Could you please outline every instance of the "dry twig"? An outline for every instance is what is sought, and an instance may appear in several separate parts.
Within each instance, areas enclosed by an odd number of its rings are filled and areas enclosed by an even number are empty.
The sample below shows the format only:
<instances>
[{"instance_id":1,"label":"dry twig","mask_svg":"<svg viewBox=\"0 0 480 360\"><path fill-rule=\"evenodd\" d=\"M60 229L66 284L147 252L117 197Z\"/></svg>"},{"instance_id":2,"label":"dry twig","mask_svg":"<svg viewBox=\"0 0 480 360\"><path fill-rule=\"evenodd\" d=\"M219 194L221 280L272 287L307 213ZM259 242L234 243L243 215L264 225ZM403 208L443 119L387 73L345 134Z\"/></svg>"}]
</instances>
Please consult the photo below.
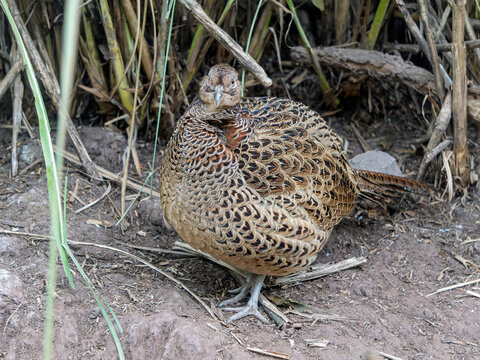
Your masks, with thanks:
<instances>
[{"instance_id":1,"label":"dry twig","mask_svg":"<svg viewBox=\"0 0 480 360\"><path fill-rule=\"evenodd\" d=\"M287 360L291 358L290 355L283 353L272 351L255 348L247 347L247 350L259 354L272 357L278 359L287 359Z\"/></svg>"},{"instance_id":2,"label":"dry twig","mask_svg":"<svg viewBox=\"0 0 480 360\"><path fill-rule=\"evenodd\" d=\"M222 29L216 25L197 2L193 0L179 0L182 4L205 28L207 30L228 50L238 59L241 64L247 68L260 80L263 85L268 87L272 85L272 80L267 75L264 70L249 54L245 53L238 43Z\"/></svg>"},{"instance_id":3,"label":"dry twig","mask_svg":"<svg viewBox=\"0 0 480 360\"><path fill-rule=\"evenodd\" d=\"M435 67L432 59L430 56L429 46L427 42L421 33L418 27L412 18L403 0L395 0L397 6L401 13L404 18L406 24L412 34L419 45L422 51L427 57L432 65L432 67ZM441 73L445 84L449 84L450 80L447 73L443 69L439 68L439 70Z\"/></svg>"},{"instance_id":4,"label":"dry twig","mask_svg":"<svg viewBox=\"0 0 480 360\"><path fill-rule=\"evenodd\" d=\"M9 70L3 79L1 79L0 84L0 98L1 100L3 96L8 89L12 82L13 82L17 75L22 69L24 65L23 60L19 59L21 60L16 61L13 65Z\"/></svg>"},{"instance_id":5,"label":"dry twig","mask_svg":"<svg viewBox=\"0 0 480 360\"><path fill-rule=\"evenodd\" d=\"M354 267L358 266L367 262L367 260L365 257L361 257L357 258L353 257L354 258L347 259L334 264L323 264L312 266L311 270L306 271L289 275L284 277L276 278L274 284L278 285L282 285L294 283L301 281L311 280L329 275L333 273L345 270Z\"/></svg>"},{"instance_id":6,"label":"dry twig","mask_svg":"<svg viewBox=\"0 0 480 360\"><path fill-rule=\"evenodd\" d=\"M436 291L425 296L428 297L434 295L451 290L462 287L477 283L479 283L480 281L480 279L476 279L476 280L469 281L461 283L439 289Z\"/></svg>"}]
</instances>

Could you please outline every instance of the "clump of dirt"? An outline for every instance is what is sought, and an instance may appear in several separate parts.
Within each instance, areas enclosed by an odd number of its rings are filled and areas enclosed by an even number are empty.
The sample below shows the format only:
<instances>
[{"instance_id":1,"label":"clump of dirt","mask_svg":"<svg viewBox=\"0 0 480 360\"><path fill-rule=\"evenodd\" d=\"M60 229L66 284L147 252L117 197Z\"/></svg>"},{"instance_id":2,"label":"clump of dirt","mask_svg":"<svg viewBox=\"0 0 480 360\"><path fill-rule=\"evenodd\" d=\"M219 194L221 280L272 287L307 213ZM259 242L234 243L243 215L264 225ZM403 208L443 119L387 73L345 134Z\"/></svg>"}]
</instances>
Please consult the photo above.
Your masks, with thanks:
<instances>
[{"instance_id":1,"label":"clump of dirt","mask_svg":"<svg viewBox=\"0 0 480 360\"><path fill-rule=\"evenodd\" d=\"M402 204L397 214L371 219L363 212L344 220L334 231L328 244L318 257L317 263L335 262L354 256L366 256L369 261L365 265L323 278L284 287L266 287L265 294L294 300L306 305L305 314L335 314L348 320L313 320L292 313L286 314L293 322L283 327L263 324L253 318L247 318L228 326L212 318L190 295L156 272L115 251L84 245L72 245L73 251L96 287L115 312L123 328L121 342L127 359L257 359L261 356L247 348L254 348L287 354L293 359L376 359L380 351L405 359L471 359L480 357L480 300L465 293L466 288L478 292L479 284L429 296L439 288L479 278L480 243L468 239L477 239L480 222L480 194L473 189L465 205L452 206L442 201L424 199L418 204ZM67 210L68 235L70 240L107 245L123 249L147 260L182 281L211 306L230 296L224 291L237 286L228 271L205 260L184 256L153 252L129 246L169 249L173 242L179 240L176 234L163 226L158 200L143 199L129 216L130 229L123 232L113 225L118 218L119 188L112 185L112 192L100 203L78 214L73 212L101 195L107 185L91 183L74 169L69 169L68 189L79 187L75 197L68 193ZM42 346L48 243L34 236L19 236L2 232L0 236L0 335L0 359L38 359ZM115 346L94 300L74 269L76 290L71 290L59 264L55 303L55 332L54 351L56 358L116 359ZM24 175L11 180L1 174L0 206L1 212L0 226L3 230L48 235L50 226L48 200L44 169L40 163ZM125 139L102 129L86 129L81 134L97 163L119 170ZM152 151L147 147L139 147L140 158L148 159ZM310 347L307 342L311 338L315 344L328 344L323 347Z\"/></svg>"}]
</instances>

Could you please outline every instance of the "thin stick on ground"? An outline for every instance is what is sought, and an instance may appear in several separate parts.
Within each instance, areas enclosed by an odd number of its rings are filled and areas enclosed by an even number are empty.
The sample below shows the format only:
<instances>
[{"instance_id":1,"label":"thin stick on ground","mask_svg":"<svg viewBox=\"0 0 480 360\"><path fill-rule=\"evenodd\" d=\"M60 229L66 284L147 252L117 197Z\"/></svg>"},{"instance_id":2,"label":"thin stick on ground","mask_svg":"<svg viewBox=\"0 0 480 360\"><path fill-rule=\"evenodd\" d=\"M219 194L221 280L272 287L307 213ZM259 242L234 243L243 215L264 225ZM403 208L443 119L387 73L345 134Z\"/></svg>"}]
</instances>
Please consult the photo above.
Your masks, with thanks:
<instances>
[{"instance_id":1,"label":"thin stick on ground","mask_svg":"<svg viewBox=\"0 0 480 360\"><path fill-rule=\"evenodd\" d=\"M470 290L466 290L466 293L477 298L480 298L480 293L475 292Z\"/></svg>"},{"instance_id":2,"label":"thin stick on ground","mask_svg":"<svg viewBox=\"0 0 480 360\"><path fill-rule=\"evenodd\" d=\"M93 206L97 203L99 202L109 194L111 190L111 186L110 183L109 183L107 188L103 194L98 198L92 201L74 212L77 214Z\"/></svg>"},{"instance_id":3,"label":"thin stick on ground","mask_svg":"<svg viewBox=\"0 0 480 360\"><path fill-rule=\"evenodd\" d=\"M452 140L448 139L442 142L429 152L425 154L426 164L430 163L433 159L450 145L452 144Z\"/></svg>"},{"instance_id":4,"label":"thin stick on ground","mask_svg":"<svg viewBox=\"0 0 480 360\"><path fill-rule=\"evenodd\" d=\"M432 293L426 295L426 297L430 297L430 296L438 294L444 292L462 287L463 287L480 282L480 279L476 279L471 281L460 283L450 286L439 289L436 291Z\"/></svg>"},{"instance_id":5,"label":"thin stick on ground","mask_svg":"<svg viewBox=\"0 0 480 360\"><path fill-rule=\"evenodd\" d=\"M289 354L288 354L277 352L266 350L255 348L247 347L247 351L248 350L252 352L266 356L267 356L278 359L287 359L287 360L291 358Z\"/></svg>"},{"instance_id":6,"label":"thin stick on ground","mask_svg":"<svg viewBox=\"0 0 480 360\"><path fill-rule=\"evenodd\" d=\"M288 314L294 314L301 317L315 321L360 321L358 320L360 319L347 317L331 313L332 314L324 314L316 313L310 314L293 310L287 311Z\"/></svg>"},{"instance_id":7,"label":"thin stick on ground","mask_svg":"<svg viewBox=\"0 0 480 360\"><path fill-rule=\"evenodd\" d=\"M378 352L379 355L387 359L392 360L401 360L403 359L398 357L382 352Z\"/></svg>"},{"instance_id":8,"label":"thin stick on ground","mask_svg":"<svg viewBox=\"0 0 480 360\"><path fill-rule=\"evenodd\" d=\"M305 281L327 276L328 275L345 270L358 266L367 262L367 260L365 257L361 257L357 258L353 257L354 258L347 259L334 264L324 264L313 266L311 270L290 275L284 277L276 278L274 282L275 285L282 285Z\"/></svg>"},{"instance_id":9,"label":"thin stick on ground","mask_svg":"<svg viewBox=\"0 0 480 360\"><path fill-rule=\"evenodd\" d=\"M7 319L7 321L6 321L3 329L3 333L5 333L6 330L11 319L19 309L25 302L26 301L22 301L15 309L10 315Z\"/></svg>"}]
</instances>

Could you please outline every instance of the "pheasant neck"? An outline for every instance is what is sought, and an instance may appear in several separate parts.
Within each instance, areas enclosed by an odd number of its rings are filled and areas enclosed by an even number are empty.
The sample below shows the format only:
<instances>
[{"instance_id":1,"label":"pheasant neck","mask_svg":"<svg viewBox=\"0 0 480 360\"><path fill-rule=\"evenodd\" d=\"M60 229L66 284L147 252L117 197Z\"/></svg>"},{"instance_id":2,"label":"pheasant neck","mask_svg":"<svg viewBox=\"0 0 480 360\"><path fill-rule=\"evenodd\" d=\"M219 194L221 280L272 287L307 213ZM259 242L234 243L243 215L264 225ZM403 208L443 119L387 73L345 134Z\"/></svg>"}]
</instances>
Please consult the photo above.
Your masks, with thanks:
<instances>
[{"instance_id":1,"label":"pheasant neck","mask_svg":"<svg viewBox=\"0 0 480 360\"><path fill-rule=\"evenodd\" d=\"M226 120L230 120L235 117L234 112L235 108L222 109L218 109L211 105L205 103L200 99L197 98L190 106L187 110L186 114L197 119L205 121L211 121L220 120L218 121Z\"/></svg>"}]
</instances>

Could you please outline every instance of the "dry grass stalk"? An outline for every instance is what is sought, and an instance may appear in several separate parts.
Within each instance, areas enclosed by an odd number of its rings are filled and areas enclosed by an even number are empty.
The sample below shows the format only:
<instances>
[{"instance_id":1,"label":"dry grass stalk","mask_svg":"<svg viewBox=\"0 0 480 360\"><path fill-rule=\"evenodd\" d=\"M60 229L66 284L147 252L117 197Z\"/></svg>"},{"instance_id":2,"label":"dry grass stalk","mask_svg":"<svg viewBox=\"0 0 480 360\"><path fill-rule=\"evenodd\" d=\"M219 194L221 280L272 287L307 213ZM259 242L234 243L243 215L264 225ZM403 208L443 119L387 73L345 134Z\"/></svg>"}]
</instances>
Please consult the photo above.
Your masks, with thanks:
<instances>
[{"instance_id":1,"label":"dry grass stalk","mask_svg":"<svg viewBox=\"0 0 480 360\"><path fill-rule=\"evenodd\" d=\"M22 120L22 107L24 88L21 76L18 74L23 65L23 61L21 60L20 55L17 55L14 46L11 56L11 60L14 64L0 84L0 89L8 82L12 80L5 80L6 78L11 76L11 74L15 73L13 83L10 89L12 96L12 142L11 163L12 177L16 176L18 171L17 150L17 142ZM3 94L0 97L1 98Z\"/></svg>"},{"instance_id":2,"label":"dry grass stalk","mask_svg":"<svg viewBox=\"0 0 480 360\"><path fill-rule=\"evenodd\" d=\"M425 154L425 161L427 165L429 163L444 150L449 146L452 144L452 140L448 139L443 141L433 149Z\"/></svg>"},{"instance_id":3,"label":"dry grass stalk","mask_svg":"<svg viewBox=\"0 0 480 360\"><path fill-rule=\"evenodd\" d=\"M470 41L465 41L465 46L470 46L466 44L469 43L471 44L474 43L478 44L478 46L480 46L480 41L477 40L477 37L474 30L467 12L465 12L465 19L464 17L465 25L465 30L467 34ZM477 60L477 65L479 65L480 63L480 49L478 49L478 47L473 47L473 51ZM450 8L450 6L447 7Z\"/></svg>"},{"instance_id":4,"label":"dry grass stalk","mask_svg":"<svg viewBox=\"0 0 480 360\"><path fill-rule=\"evenodd\" d=\"M424 27L424 31L426 35L428 48L428 57L432 66L433 71L435 78L436 88L440 98L444 98L444 88L441 77L440 72L440 66L437 51L435 47L435 43L430 27L427 14L427 10L425 0L418 0L420 7L420 16Z\"/></svg>"},{"instance_id":5,"label":"dry grass stalk","mask_svg":"<svg viewBox=\"0 0 480 360\"><path fill-rule=\"evenodd\" d=\"M143 28L140 34L138 32L139 26L137 16L130 0L122 0L121 2L126 18L128 22L129 28L132 34L135 38L139 36L141 44L147 44L144 36L144 32ZM146 45L141 46L141 50L142 54L141 59L142 59L141 63L148 79L152 81L154 75L154 71L152 58L148 48ZM145 9L143 17L146 18L146 14ZM148 2L145 0L145 8Z\"/></svg>"},{"instance_id":6,"label":"dry grass stalk","mask_svg":"<svg viewBox=\"0 0 480 360\"><path fill-rule=\"evenodd\" d=\"M31 58L33 64L42 82L56 109L60 110L60 91L58 83L55 76L48 71L46 66L29 33L23 20L20 15L21 14L14 0L6 0L11 11L20 33ZM82 164L88 175L98 180L100 177L95 170L95 165L91 159L82 142L70 117L67 115L67 130L70 137L80 158Z\"/></svg>"},{"instance_id":7,"label":"dry grass stalk","mask_svg":"<svg viewBox=\"0 0 480 360\"><path fill-rule=\"evenodd\" d=\"M351 4L350 0L336 0L335 3L335 27L336 25L335 34L336 43L339 44L343 43L345 41L347 26L350 21L350 8Z\"/></svg>"},{"instance_id":8,"label":"dry grass stalk","mask_svg":"<svg viewBox=\"0 0 480 360\"><path fill-rule=\"evenodd\" d=\"M103 25L106 37L108 47L111 58L110 58L113 68L113 72L118 89L118 91L122 104L131 115L134 107L132 95L128 90L130 87L127 79L124 75L125 68L120 48L112 18L110 9L107 0L100 0L99 5L101 13ZM132 118L127 118L128 125L132 122Z\"/></svg>"},{"instance_id":9,"label":"dry grass stalk","mask_svg":"<svg viewBox=\"0 0 480 360\"><path fill-rule=\"evenodd\" d=\"M120 184L122 180L120 176L114 173L95 164L95 171L99 174L104 178L115 182ZM147 188L143 185L135 182L129 179L126 183L128 188L136 191L140 191L146 194L151 194L155 197L159 198L159 194L157 191L151 190ZM78 166L81 166L81 163L78 157L74 154L67 151L64 151L61 155L67 160L73 163Z\"/></svg>"},{"instance_id":10,"label":"dry grass stalk","mask_svg":"<svg viewBox=\"0 0 480 360\"><path fill-rule=\"evenodd\" d=\"M444 170L446 174L447 179L446 180L446 184L445 189L442 195L442 198L447 192L448 194L448 198L450 202L453 198L454 192L454 184L452 172L450 164L450 161L453 155L453 151L445 151L441 153L442 157L442 163L443 165L442 170Z\"/></svg>"},{"instance_id":11,"label":"dry grass stalk","mask_svg":"<svg viewBox=\"0 0 480 360\"><path fill-rule=\"evenodd\" d=\"M453 65L452 104L452 110L454 129L455 174L460 178L462 185L468 185L470 181L470 170L468 164L467 129L467 98L466 75L466 60L464 38L465 0L457 0L453 6L452 32L453 40L452 45Z\"/></svg>"},{"instance_id":12,"label":"dry grass stalk","mask_svg":"<svg viewBox=\"0 0 480 360\"><path fill-rule=\"evenodd\" d=\"M452 99L451 92L448 92L443 102L440 112L435 121L435 126L430 137L425 154L419 169L417 180L421 181L426 173L427 165L430 161L427 161L429 154L433 153L434 150L438 145L450 122L452 109Z\"/></svg>"},{"instance_id":13,"label":"dry grass stalk","mask_svg":"<svg viewBox=\"0 0 480 360\"><path fill-rule=\"evenodd\" d=\"M430 57L430 53L429 48L427 42L421 33L418 27L408 11L406 6L403 0L395 0L396 4L402 15L408 28L420 46L422 51L430 61L432 64L432 61Z\"/></svg>"},{"instance_id":14,"label":"dry grass stalk","mask_svg":"<svg viewBox=\"0 0 480 360\"><path fill-rule=\"evenodd\" d=\"M358 321L358 319L352 318L347 317L331 313L332 314L328 314L312 313L314 314L303 313L295 310L291 310L286 312L289 314L294 314L298 316L312 320L316 322L317 321Z\"/></svg>"},{"instance_id":15,"label":"dry grass stalk","mask_svg":"<svg viewBox=\"0 0 480 360\"><path fill-rule=\"evenodd\" d=\"M288 317L284 314L271 302L262 294L261 293L259 300L260 303L267 312L269 312L269 317L273 319L278 326L280 326L287 323L291 323L291 322Z\"/></svg>"}]
</instances>

